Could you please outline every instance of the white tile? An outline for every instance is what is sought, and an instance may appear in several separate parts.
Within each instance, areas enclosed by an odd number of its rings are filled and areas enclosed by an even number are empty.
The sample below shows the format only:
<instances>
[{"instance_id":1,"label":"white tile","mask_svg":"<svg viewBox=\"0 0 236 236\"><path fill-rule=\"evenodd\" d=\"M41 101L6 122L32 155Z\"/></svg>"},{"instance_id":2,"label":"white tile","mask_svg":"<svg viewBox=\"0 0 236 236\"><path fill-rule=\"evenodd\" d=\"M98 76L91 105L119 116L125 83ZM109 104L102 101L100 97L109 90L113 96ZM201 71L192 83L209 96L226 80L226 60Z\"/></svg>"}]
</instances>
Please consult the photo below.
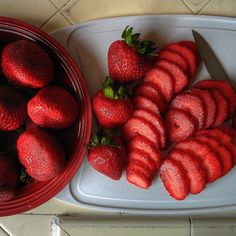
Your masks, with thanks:
<instances>
[{"instance_id":1,"label":"white tile","mask_svg":"<svg viewBox=\"0 0 236 236\"><path fill-rule=\"evenodd\" d=\"M62 7L68 2L70 1L68 0L49 0L53 2L56 7L60 9Z\"/></svg>"}]
</instances>

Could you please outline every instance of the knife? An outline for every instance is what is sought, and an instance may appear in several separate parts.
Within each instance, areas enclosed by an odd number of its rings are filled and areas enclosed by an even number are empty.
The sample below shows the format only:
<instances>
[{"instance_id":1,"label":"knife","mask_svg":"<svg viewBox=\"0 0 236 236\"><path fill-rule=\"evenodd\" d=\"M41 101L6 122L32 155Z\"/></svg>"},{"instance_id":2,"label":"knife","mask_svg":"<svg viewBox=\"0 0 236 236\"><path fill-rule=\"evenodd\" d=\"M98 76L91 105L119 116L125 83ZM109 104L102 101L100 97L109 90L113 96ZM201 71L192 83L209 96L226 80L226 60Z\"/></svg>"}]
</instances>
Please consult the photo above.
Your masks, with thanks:
<instances>
[{"instance_id":1,"label":"knife","mask_svg":"<svg viewBox=\"0 0 236 236\"><path fill-rule=\"evenodd\" d=\"M193 37L197 45L200 56L205 65L206 68L212 79L217 80L226 80L230 83L230 79L219 60L207 42L197 31L193 30L192 31Z\"/></svg>"}]
</instances>

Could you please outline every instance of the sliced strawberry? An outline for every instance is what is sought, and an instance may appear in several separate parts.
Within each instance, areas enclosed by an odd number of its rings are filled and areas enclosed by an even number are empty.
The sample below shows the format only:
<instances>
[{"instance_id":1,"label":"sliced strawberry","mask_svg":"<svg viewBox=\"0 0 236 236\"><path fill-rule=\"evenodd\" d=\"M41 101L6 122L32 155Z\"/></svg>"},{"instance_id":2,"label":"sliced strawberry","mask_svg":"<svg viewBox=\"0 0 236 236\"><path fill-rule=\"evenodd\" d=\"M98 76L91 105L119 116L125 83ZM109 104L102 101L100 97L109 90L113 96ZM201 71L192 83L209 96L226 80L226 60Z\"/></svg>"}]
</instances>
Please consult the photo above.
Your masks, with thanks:
<instances>
[{"instance_id":1,"label":"sliced strawberry","mask_svg":"<svg viewBox=\"0 0 236 236\"><path fill-rule=\"evenodd\" d=\"M190 74L190 79L193 80L195 76L195 72L197 67L198 62L198 58L194 52L192 50L185 46L181 45L178 43L172 43L174 44L170 44L165 47L167 49L178 53L184 57L188 63L188 66Z\"/></svg>"},{"instance_id":2,"label":"sliced strawberry","mask_svg":"<svg viewBox=\"0 0 236 236\"><path fill-rule=\"evenodd\" d=\"M142 96L136 96L133 101L134 105L134 108L137 109L146 109L153 112L157 114L160 114L160 110L156 104L146 97Z\"/></svg>"},{"instance_id":3,"label":"sliced strawberry","mask_svg":"<svg viewBox=\"0 0 236 236\"><path fill-rule=\"evenodd\" d=\"M217 111L217 105L213 96L209 91L204 89L193 88L188 91L190 93L192 93L198 95L201 97L206 111L206 123L204 128L208 128L211 127L215 120Z\"/></svg>"},{"instance_id":4,"label":"sliced strawberry","mask_svg":"<svg viewBox=\"0 0 236 236\"><path fill-rule=\"evenodd\" d=\"M172 159L166 159L161 167L160 172L160 177L166 189L172 197L176 199L177 200L184 200L189 192L189 181L185 170L182 165L178 162Z\"/></svg>"},{"instance_id":5,"label":"sliced strawberry","mask_svg":"<svg viewBox=\"0 0 236 236\"><path fill-rule=\"evenodd\" d=\"M227 118L228 117L229 105L226 98L225 97L219 90L215 89L210 89L212 90L209 90L213 96L216 102L217 106L217 112L215 120L213 124L212 123L212 127L215 127L223 124Z\"/></svg>"},{"instance_id":6,"label":"sliced strawberry","mask_svg":"<svg viewBox=\"0 0 236 236\"><path fill-rule=\"evenodd\" d=\"M161 159L160 151L159 150L150 140L145 137L140 135L135 135L130 141L129 139L128 146L128 150L134 149L145 150L145 152L149 154L150 158L155 162L156 168L157 169L159 169L161 165L162 160Z\"/></svg>"},{"instance_id":7,"label":"sliced strawberry","mask_svg":"<svg viewBox=\"0 0 236 236\"><path fill-rule=\"evenodd\" d=\"M232 118L232 128L236 129L236 112L234 112L234 114Z\"/></svg>"},{"instance_id":8,"label":"sliced strawberry","mask_svg":"<svg viewBox=\"0 0 236 236\"><path fill-rule=\"evenodd\" d=\"M173 108L169 110L166 114L165 119L166 131L169 141L172 142L180 141L192 136L197 130L197 124L193 116L189 113L183 110Z\"/></svg>"},{"instance_id":9,"label":"sliced strawberry","mask_svg":"<svg viewBox=\"0 0 236 236\"><path fill-rule=\"evenodd\" d=\"M219 160L220 160L222 168L222 176L226 174L232 169L233 165L233 158L230 152L223 146L221 146L220 142L215 139L212 137L205 135L199 135L195 138L198 140L204 143L210 147L218 156Z\"/></svg>"},{"instance_id":10,"label":"sliced strawberry","mask_svg":"<svg viewBox=\"0 0 236 236\"><path fill-rule=\"evenodd\" d=\"M206 172L207 183L208 182L213 182L220 177L221 177L222 173L222 169L221 164L215 152L212 150L205 144L197 140L190 139L188 140L182 141L176 144L175 147L180 149L189 151L193 153L201 162L203 167Z\"/></svg>"},{"instance_id":11,"label":"sliced strawberry","mask_svg":"<svg viewBox=\"0 0 236 236\"><path fill-rule=\"evenodd\" d=\"M229 150L233 158L233 164L236 165L236 146L232 143L228 143L226 144L225 145L225 146L228 150L228 152Z\"/></svg>"},{"instance_id":12,"label":"sliced strawberry","mask_svg":"<svg viewBox=\"0 0 236 236\"><path fill-rule=\"evenodd\" d=\"M160 115L154 113L144 109L138 109L140 110L135 110L133 114L133 117L140 117L150 122L156 129L159 132L160 136L161 147L164 148L165 148L166 142L166 135L165 126L163 121Z\"/></svg>"},{"instance_id":13,"label":"sliced strawberry","mask_svg":"<svg viewBox=\"0 0 236 236\"><path fill-rule=\"evenodd\" d=\"M139 135L137 134L144 136L154 143L157 147L160 147L160 135L156 130L154 126L149 122L142 118L137 117L133 117L129 119L127 123L123 126L122 131L123 138L126 140L130 140L132 138L136 135Z\"/></svg>"},{"instance_id":14,"label":"sliced strawberry","mask_svg":"<svg viewBox=\"0 0 236 236\"><path fill-rule=\"evenodd\" d=\"M158 67L159 68L154 68L147 73L146 74L144 78L144 82L149 82L153 84L153 86L157 87L161 91L164 96L166 100L166 101L170 101L172 98L174 94L175 80L165 69Z\"/></svg>"},{"instance_id":15,"label":"sliced strawberry","mask_svg":"<svg viewBox=\"0 0 236 236\"><path fill-rule=\"evenodd\" d=\"M225 96L229 103L230 104L229 115L228 117L231 117L236 107L236 94L234 89L230 83L224 80L220 81L221 80L203 80L198 82L193 86L195 87L207 89L217 89Z\"/></svg>"},{"instance_id":16,"label":"sliced strawberry","mask_svg":"<svg viewBox=\"0 0 236 236\"><path fill-rule=\"evenodd\" d=\"M164 49L164 50L161 51L159 55L158 59L164 59L168 61L172 62L176 64L182 68L187 75L189 73L188 64L185 58L176 52Z\"/></svg>"},{"instance_id":17,"label":"sliced strawberry","mask_svg":"<svg viewBox=\"0 0 236 236\"><path fill-rule=\"evenodd\" d=\"M175 90L174 88L175 93L179 93L180 92L186 87L188 83L188 79L187 75L181 67L174 63L163 59L162 60L158 60L156 64L156 67L160 67L166 69L175 80Z\"/></svg>"},{"instance_id":18,"label":"sliced strawberry","mask_svg":"<svg viewBox=\"0 0 236 236\"><path fill-rule=\"evenodd\" d=\"M168 156L168 157L181 163L185 170L189 179L190 187L190 193L195 194L199 193L204 189L206 185L206 181L205 172L202 170L200 162L185 151L174 148Z\"/></svg>"},{"instance_id":19,"label":"sliced strawberry","mask_svg":"<svg viewBox=\"0 0 236 236\"><path fill-rule=\"evenodd\" d=\"M197 56L198 52L198 51L196 43L192 41L181 41L177 43L180 45L186 47L196 54Z\"/></svg>"},{"instance_id":20,"label":"sliced strawberry","mask_svg":"<svg viewBox=\"0 0 236 236\"><path fill-rule=\"evenodd\" d=\"M163 112L166 110L167 106L167 102L164 97L160 90L151 83L149 82L144 82L136 88L135 93L136 96L142 96L146 97L152 101L152 102L156 104L160 111Z\"/></svg>"},{"instance_id":21,"label":"sliced strawberry","mask_svg":"<svg viewBox=\"0 0 236 236\"><path fill-rule=\"evenodd\" d=\"M198 122L199 126L198 125L198 129L202 129L205 125L206 119L206 111L202 101L201 97L195 94L187 93L183 93L174 98L170 106L172 110L172 108L174 108L183 110L190 113Z\"/></svg>"}]
</instances>

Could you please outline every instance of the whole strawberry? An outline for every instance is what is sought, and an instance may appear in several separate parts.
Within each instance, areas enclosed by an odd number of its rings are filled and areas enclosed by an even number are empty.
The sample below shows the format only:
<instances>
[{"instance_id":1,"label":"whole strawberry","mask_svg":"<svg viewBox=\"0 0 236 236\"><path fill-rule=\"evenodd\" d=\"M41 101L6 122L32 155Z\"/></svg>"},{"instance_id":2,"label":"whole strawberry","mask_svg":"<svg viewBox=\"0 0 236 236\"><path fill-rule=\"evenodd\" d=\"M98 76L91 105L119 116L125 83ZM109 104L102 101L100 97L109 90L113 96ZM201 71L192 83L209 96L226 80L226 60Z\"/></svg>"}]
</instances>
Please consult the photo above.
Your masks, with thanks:
<instances>
[{"instance_id":1,"label":"whole strawberry","mask_svg":"<svg viewBox=\"0 0 236 236\"><path fill-rule=\"evenodd\" d=\"M39 88L46 86L54 77L54 64L51 58L45 50L37 44L29 40L23 39L24 40L19 40L9 44L4 47L1 53L1 65L2 71L7 78L11 83L22 87Z\"/></svg>"},{"instance_id":2,"label":"whole strawberry","mask_svg":"<svg viewBox=\"0 0 236 236\"><path fill-rule=\"evenodd\" d=\"M27 102L25 98L16 90L10 87L2 86L0 86L0 130L8 131L17 129L21 126L27 116Z\"/></svg>"},{"instance_id":3,"label":"whole strawberry","mask_svg":"<svg viewBox=\"0 0 236 236\"><path fill-rule=\"evenodd\" d=\"M62 145L58 142L56 138L51 135L46 131L38 127L34 127L27 130L19 136L17 142L17 146L18 158L21 163L25 168L27 173L33 178L39 181L47 181L61 174L64 168L65 162L65 153Z\"/></svg>"},{"instance_id":4,"label":"whole strawberry","mask_svg":"<svg viewBox=\"0 0 236 236\"><path fill-rule=\"evenodd\" d=\"M129 119L133 112L133 105L131 101L126 94L126 88L123 86L116 85L113 80L112 81L108 76L103 84L103 90L99 90L92 98L92 104L94 112L99 123L103 128L111 128L121 126L126 123L128 119Z\"/></svg>"},{"instance_id":5,"label":"whole strawberry","mask_svg":"<svg viewBox=\"0 0 236 236\"><path fill-rule=\"evenodd\" d=\"M151 68L152 62L152 57L155 55L154 50L157 49L153 46L156 45L151 41L146 40L141 42L139 38L140 34L132 34L133 27L127 26L121 35L124 40L117 40L111 44L108 50L108 63L109 75L115 80L122 83L132 82L143 78L147 71Z\"/></svg>"},{"instance_id":6,"label":"whole strawberry","mask_svg":"<svg viewBox=\"0 0 236 236\"><path fill-rule=\"evenodd\" d=\"M90 142L90 149L88 155L88 161L92 167L98 171L99 172L115 180L119 180L121 177L126 158L126 151L123 143L119 137L114 135L112 135L107 131L102 132L104 133L99 133L93 134Z\"/></svg>"},{"instance_id":7,"label":"whole strawberry","mask_svg":"<svg viewBox=\"0 0 236 236\"><path fill-rule=\"evenodd\" d=\"M29 116L33 122L41 127L48 128L57 129L61 129L66 128L72 125L78 116L78 106L75 99L64 89L58 86L49 86L42 89L28 102L27 109Z\"/></svg>"}]
</instances>

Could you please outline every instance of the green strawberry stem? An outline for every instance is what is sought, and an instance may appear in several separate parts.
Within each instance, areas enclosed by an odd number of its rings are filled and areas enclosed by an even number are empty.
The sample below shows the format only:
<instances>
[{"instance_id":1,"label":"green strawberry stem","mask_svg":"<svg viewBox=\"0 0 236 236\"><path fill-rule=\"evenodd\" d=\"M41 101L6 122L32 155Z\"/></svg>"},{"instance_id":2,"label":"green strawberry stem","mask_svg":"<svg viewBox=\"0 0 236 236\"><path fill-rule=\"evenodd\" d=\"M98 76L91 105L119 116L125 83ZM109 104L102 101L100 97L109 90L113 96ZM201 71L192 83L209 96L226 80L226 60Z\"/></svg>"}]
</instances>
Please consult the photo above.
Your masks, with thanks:
<instances>
[{"instance_id":1,"label":"green strawberry stem","mask_svg":"<svg viewBox=\"0 0 236 236\"><path fill-rule=\"evenodd\" d=\"M22 167L20 173L20 182L24 184L27 184L29 182L30 178L30 177L26 171L25 168Z\"/></svg>"},{"instance_id":2,"label":"green strawberry stem","mask_svg":"<svg viewBox=\"0 0 236 236\"><path fill-rule=\"evenodd\" d=\"M133 34L132 35L133 27L126 26L126 27L122 33L122 37L127 45L130 47L132 47L136 48L140 55L147 56L153 57L158 55L157 54L155 51L157 48L154 42L149 40L140 41L140 35L139 33Z\"/></svg>"}]
</instances>

